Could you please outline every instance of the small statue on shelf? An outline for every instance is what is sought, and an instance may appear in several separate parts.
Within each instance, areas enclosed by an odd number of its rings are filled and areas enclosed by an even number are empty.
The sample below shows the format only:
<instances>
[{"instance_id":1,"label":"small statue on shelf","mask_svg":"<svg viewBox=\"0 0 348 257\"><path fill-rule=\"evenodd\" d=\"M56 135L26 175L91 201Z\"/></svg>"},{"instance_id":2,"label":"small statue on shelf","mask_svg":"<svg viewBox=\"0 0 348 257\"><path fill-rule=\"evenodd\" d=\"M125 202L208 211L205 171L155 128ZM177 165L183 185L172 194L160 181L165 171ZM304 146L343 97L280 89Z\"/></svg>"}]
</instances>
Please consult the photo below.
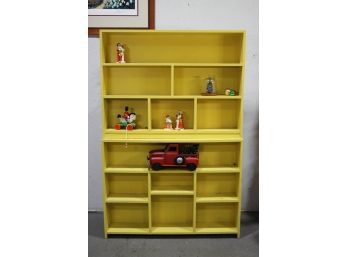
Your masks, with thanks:
<instances>
[{"instance_id":1,"label":"small statue on shelf","mask_svg":"<svg viewBox=\"0 0 348 257\"><path fill-rule=\"evenodd\" d=\"M124 44L120 43L117 43L117 63L126 63L125 60L125 48Z\"/></svg>"},{"instance_id":2,"label":"small statue on shelf","mask_svg":"<svg viewBox=\"0 0 348 257\"><path fill-rule=\"evenodd\" d=\"M172 121L169 115L166 115L165 124L165 128L163 129L169 130L173 129L172 126Z\"/></svg>"},{"instance_id":3,"label":"small statue on shelf","mask_svg":"<svg viewBox=\"0 0 348 257\"><path fill-rule=\"evenodd\" d=\"M125 106L125 112L123 114L123 119L124 117L127 121L128 120L130 115L128 111L129 109L129 107L127 106Z\"/></svg>"},{"instance_id":4,"label":"small statue on shelf","mask_svg":"<svg viewBox=\"0 0 348 257\"><path fill-rule=\"evenodd\" d=\"M136 115L133 111L132 113L130 113L128 120L127 119L128 124L132 125L133 130L136 126Z\"/></svg>"},{"instance_id":5,"label":"small statue on shelf","mask_svg":"<svg viewBox=\"0 0 348 257\"><path fill-rule=\"evenodd\" d=\"M201 94L203 95L206 96L213 96L217 95L216 92L216 85L215 81L212 77L208 77L207 79L206 77L205 84L203 89L205 92Z\"/></svg>"},{"instance_id":6,"label":"small statue on shelf","mask_svg":"<svg viewBox=\"0 0 348 257\"><path fill-rule=\"evenodd\" d=\"M126 127L128 123L126 119L122 116L119 114L118 113L117 117L119 120L119 124L121 129L126 128Z\"/></svg>"},{"instance_id":7,"label":"small statue on shelf","mask_svg":"<svg viewBox=\"0 0 348 257\"><path fill-rule=\"evenodd\" d=\"M183 120L183 113L182 111L178 111L176 115L176 125L175 129L178 130L182 130L184 129Z\"/></svg>"}]
</instances>

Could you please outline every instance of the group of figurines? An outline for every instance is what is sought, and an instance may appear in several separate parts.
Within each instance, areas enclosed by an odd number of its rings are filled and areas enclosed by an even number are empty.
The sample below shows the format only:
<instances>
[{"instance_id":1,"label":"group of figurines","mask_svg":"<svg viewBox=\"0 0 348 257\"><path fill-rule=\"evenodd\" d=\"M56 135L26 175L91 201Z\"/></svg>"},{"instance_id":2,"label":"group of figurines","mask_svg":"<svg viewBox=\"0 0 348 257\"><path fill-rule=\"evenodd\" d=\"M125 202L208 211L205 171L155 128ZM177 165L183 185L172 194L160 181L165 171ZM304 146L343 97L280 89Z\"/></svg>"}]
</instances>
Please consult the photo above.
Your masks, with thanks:
<instances>
[{"instance_id":1,"label":"group of figurines","mask_svg":"<svg viewBox=\"0 0 348 257\"><path fill-rule=\"evenodd\" d=\"M183 118L183 111L177 111L175 123L175 130L182 130L184 129ZM165 121L165 125L164 129L167 130L172 130L173 128L172 120L170 116L171 115L166 115Z\"/></svg>"},{"instance_id":2,"label":"group of figurines","mask_svg":"<svg viewBox=\"0 0 348 257\"><path fill-rule=\"evenodd\" d=\"M207 77L209 78L206 78L204 88L203 90L206 91L201 95L208 96L213 96L218 95L217 92L216 88L216 84L215 80L211 77ZM233 89L228 88L226 89L225 90L225 95L228 96L234 96L238 95L238 91L237 91Z\"/></svg>"},{"instance_id":3,"label":"group of figurines","mask_svg":"<svg viewBox=\"0 0 348 257\"><path fill-rule=\"evenodd\" d=\"M120 122L115 125L115 129L118 130L123 129L132 130L136 128L136 115L133 111L129 112L129 107L127 106L125 106L125 110L123 114L124 115L119 114L118 113L117 118L119 121Z\"/></svg>"}]
</instances>

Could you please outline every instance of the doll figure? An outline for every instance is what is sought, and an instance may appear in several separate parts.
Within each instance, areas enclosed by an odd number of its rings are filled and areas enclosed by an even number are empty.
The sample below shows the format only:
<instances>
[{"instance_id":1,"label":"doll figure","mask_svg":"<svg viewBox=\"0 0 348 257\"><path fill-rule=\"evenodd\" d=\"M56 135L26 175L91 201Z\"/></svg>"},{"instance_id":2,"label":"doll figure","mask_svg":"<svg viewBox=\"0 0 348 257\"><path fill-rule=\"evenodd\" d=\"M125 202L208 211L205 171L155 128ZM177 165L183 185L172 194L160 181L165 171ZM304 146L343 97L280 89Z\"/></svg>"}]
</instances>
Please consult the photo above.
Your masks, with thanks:
<instances>
[{"instance_id":1,"label":"doll figure","mask_svg":"<svg viewBox=\"0 0 348 257\"><path fill-rule=\"evenodd\" d=\"M182 130L184 129L183 120L183 113L182 111L178 111L176 117L176 128L174 129L178 130Z\"/></svg>"},{"instance_id":2,"label":"doll figure","mask_svg":"<svg viewBox=\"0 0 348 257\"><path fill-rule=\"evenodd\" d=\"M128 123L126 119L119 114L117 116L118 120L119 118L119 123L121 128L125 128L126 127Z\"/></svg>"},{"instance_id":3,"label":"doll figure","mask_svg":"<svg viewBox=\"0 0 348 257\"><path fill-rule=\"evenodd\" d=\"M125 106L125 112L123 114L123 118L127 120L128 120L130 115L128 111L129 109L129 107L127 106Z\"/></svg>"},{"instance_id":4,"label":"doll figure","mask_svg":"<svg viewBox=\"0 0 348 257\"><path fill-rule=\"evenodd\" d=\"M117 43L117 63L125 63L125 55L124 57L125 52L125 48L123 44L121 43Z\"/></svg>"},{"instance_id":5,"label":"doll figure","mask_svg":"<svg viewBox=\"0 0 348 257\"><path fill-rule=\"evenodd\" d=\"M166 115L165 124L165 129L169 130L173 129L172 126L172 121L169 115Z\"/></svg>"},{"instance_id":6,"label":"doll figure","mask_svg":"<svg viewBox=\"0 0 348 257\"><path fill-rule=\"evenodd\" d=\"M206 91L208 94L212 94L213 92L213 83L212 78L209 77L207 81L207 86Z\"/></svg>"},{"instance_id":7,"label":"doll figure","mask_svg":"<svg viewBox=\"0 0 348 257\"><path fill-rule=\"evenodd\" d=\"M130 123L134 129L136 126L136 115L133 111L132 114L131 112L127 121L129 125Z\"/></svg>"}]
</instances>

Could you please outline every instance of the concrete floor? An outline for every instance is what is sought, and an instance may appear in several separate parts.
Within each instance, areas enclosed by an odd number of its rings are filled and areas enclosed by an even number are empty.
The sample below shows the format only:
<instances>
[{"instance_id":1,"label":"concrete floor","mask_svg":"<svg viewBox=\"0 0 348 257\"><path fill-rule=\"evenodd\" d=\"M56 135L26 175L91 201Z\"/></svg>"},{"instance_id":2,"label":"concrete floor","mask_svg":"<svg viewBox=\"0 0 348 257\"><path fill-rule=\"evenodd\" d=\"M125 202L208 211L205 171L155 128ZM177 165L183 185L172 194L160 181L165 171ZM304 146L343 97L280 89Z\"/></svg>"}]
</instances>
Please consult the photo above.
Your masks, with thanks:
<instances>
[{"instance_id":1,"label":"concrete floor","mask_svg":"<svg viewBox=\"0 0 348 257\"><path fill-rule=\"evenodd\" d=\"M248 212L242 212L241 236L240 240L231 235L210 235L188 236L138 236L130 235L114 236L108 239L104 239L103 230L103 213L89 213L89 253L88 257L228 257L232 256L239 257L257 257L259 254L259 234L258 213Z\"/></svg>"}]
</instances>

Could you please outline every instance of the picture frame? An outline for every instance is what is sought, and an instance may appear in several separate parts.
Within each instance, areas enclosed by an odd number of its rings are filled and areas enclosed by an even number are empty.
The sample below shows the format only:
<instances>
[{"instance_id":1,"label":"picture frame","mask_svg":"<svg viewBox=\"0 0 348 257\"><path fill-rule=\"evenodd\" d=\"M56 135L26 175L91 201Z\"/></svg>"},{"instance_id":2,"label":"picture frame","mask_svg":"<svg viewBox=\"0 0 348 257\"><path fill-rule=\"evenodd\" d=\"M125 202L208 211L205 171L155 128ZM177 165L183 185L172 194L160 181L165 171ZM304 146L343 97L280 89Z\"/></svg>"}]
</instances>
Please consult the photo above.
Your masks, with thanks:
<instances>
[{"instance_id":1,"label":"picture frame","mask_svg":"<svg viewBox=\"0 0 348 257\"><path fill-rule=\"evenodd\" d=\"M88 21L88 37L99 37L99 29L154 29L155 27L155 0L137 0L136 3L137 8L128 11L126 10L89 10Z\"/></svg>"}]
</instances>

